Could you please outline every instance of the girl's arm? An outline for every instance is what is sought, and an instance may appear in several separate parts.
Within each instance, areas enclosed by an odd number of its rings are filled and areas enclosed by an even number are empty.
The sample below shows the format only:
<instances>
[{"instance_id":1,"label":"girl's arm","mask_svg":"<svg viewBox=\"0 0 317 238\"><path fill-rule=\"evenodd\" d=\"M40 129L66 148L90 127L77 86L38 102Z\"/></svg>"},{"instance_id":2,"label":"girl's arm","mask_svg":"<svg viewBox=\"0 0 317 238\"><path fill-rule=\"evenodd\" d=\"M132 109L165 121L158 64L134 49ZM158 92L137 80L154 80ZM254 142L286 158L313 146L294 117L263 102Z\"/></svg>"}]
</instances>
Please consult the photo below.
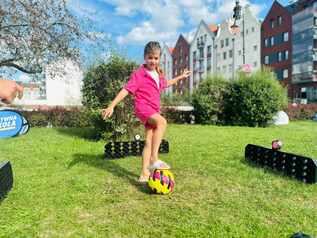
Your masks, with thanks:
<instances>
[{"instance_id":1,"label":"girl's arm","mask_svg":"<svg viewBox=\"0 0 317 238\"><path fill-rule=\"evenodd\" d=\"M108 118L109 116L110 118L113 113L114 107L128 95L130 93L125 89L123 88L117 95L115 98L110 104L107 108L102 110L102 115L104 119Z\"/></svg>"},{"instance_id":2,"label":"girl's arm","mask_svg":"<svg viewBox=\"0 0 317 238\"><path fill-rule=\"evenodd\" d=\"M180 75L170 80L167 80L167 85L168 87L175 84L180 80L182 80L190 76L191 72L192 71L190 71L186 69L185 69L183 73Z\"/></svg>"}]
</instances>

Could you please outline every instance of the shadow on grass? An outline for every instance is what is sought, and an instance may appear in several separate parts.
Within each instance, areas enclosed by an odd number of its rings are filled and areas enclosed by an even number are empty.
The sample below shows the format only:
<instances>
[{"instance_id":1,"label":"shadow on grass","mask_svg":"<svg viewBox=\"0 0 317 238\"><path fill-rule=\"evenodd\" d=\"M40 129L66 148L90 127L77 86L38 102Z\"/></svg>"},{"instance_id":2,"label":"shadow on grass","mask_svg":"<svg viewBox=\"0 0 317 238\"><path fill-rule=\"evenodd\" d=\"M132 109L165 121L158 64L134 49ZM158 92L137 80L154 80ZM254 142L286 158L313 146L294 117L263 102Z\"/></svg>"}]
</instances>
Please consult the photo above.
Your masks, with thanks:
<instances>
[{"instance_id":1,"label":"shadow on grass","mask_svg":"<svg viewBox=\"0 0 317 238\"><path fill-rule=\"evenodd\" d=\"M56 128L56 131L59 133L74 137L76 137L93 141L97 141L96 135L94 129L92 128Z\"/></svg>"},{"instance_id":2,"label":"shadow on grass","mask_svg":"<svg viewBox=\"0 0 317 238\"><path fill-rule=\"evenodd\" d=\"M114 160L105 160L103 154L98 155L92 154L74 154L73 156L73 160L69 163L68 168L71 168L77 164L86 164L90 166L105 170L111 173L117 177L125 180L135 187L140 191L144 193L150 194L151 192L150 191L145 184L140 183L137 181L138 175L122 167Z\"/></svg>"}]
</instances>

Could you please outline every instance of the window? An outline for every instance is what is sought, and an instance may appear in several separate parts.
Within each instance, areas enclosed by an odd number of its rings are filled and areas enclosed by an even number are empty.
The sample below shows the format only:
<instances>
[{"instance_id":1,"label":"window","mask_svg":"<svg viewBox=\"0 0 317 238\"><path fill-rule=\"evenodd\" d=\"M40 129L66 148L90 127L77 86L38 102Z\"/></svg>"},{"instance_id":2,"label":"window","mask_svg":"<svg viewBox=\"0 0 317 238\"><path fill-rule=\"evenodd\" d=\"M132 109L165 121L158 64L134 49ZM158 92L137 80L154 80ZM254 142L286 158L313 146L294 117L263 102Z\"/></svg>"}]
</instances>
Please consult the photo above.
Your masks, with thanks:
<instances>
[{"instance_id":1,"label":"window","mask_svg":"<svg viewBox=\"0 0 317 238\"><path fill-rule=\"evenodd\" d=\"M269 56L265 56L264 59L264 64L269 64Z\"/></svg>"},{"instance_id":2,"label":"window","mask_svg":"<svg viewBox=\"0 0 317 238\"><path fill-rule=\"evenodd\" d=\"M208 70L211 69L211 58L208 58L207 63L207 68Z\"/></svg>"},{"instance_id":3,"label":"window","mask_svg":"<svg viewBox=\"0 0 317 238\"><path fill-rule=\"evenodd\" d=\"M200 53L199 57L202 59L204 56L204 52L203 48L200 48L199 51L199 55Z\"/></svg>"},{"instance_id":4,"label":"window","mask_svg":"<svg viewBox=\"0 0 317 238\"><path fill-rule=\"evenodd\" d=\"M283 41L286 42L289 40L289 36L288 32L284 32L283 35Z\"/></svg>"},{"instance_id":5,"label":"window","mask_svg":"<svg viewBox=\"0 0 317 238\"><path fill-rule=\"evenodd\" d=\"M246 29L246 35L248 35L248 29Z\"/></svg>"},{"instance_id":6,"label":"window","mask_svg":"<svg viewBox=\"0 0 317 238\"><path fill-rule=\"evenodd\" d=\"M224 46L224 40L221 40L221 48L225 47Z\"/></svg>"},{"instance_id":7,"label":"window","mask_svg":"<svg viewBox=\"0 0 317 238\"><path fill-rule=\"evenodd\" d=\"M232 72L232 64L229 64L228 68L229 72Z\"/></svg>"},{"instance_id":8,"label":"window","mask_svg":"<svg viewBox=\"0 0 317 238\"><path fill-rule=\"evenodd\" d=\"M283 70L278 69L274 71L278 80L282 80L283 78Z\"/></svg>"},{"instance_id":9,"label":"window","mask_svg":"<svg viewBox=\"0 0 317 238\"><path fill-rule=\"evenodd\" d=\"M254 51L257 51L257 45L254 45L253 47Z\"/></svg>"},{"instance_id":10,"label":"window","mask_svg":"<svg viewBox=\"0 0 317 238\"><path fill-rule=\"evenodd\" d=\"M211 55L211 45L208 45L207 48L207 54L210 55Z\"/></svg>"},{"instance_id":11,"label":"window","mask_svg":"<svg viewBox=\"0 0 317 238\"><path fill-rule=\"evenodd\" d=\"M254 67L257 67L257 63L256 60L253 64Z\"/></svg>"},{"instance_id":12,"label":"window","mask_svg":"<svg viewBox=\"0 0 317 238\"><path fill-rule=\"evenodd\" d=\"M253 27L251 28L252 32L255 32L255 28Z\"/></svg>"},{"instance_id":13,"label":"window","mask_svg":"<svg viewBox=\"0 0 317 238\"><path fill-rule=\"evenodd\" d=\"M264 43L266 48L267 47L269 46L269 39L267 38L266 37Z\"/></svg>"},{"instance_id":14,"label":"window","mask_svg":"<svg viewBox=\"0 0 317 238\"><path fill-rule=\"evenodd\" d=\"M272 37L270 38L271 44L271 46L274 46L274 37Z\"/></svg>"},{"instance_id":15,"label":"window","mask_svg":"<svg viewBox=\"0 0 317 238\"><path fill-rule=\"evenodd\" d=\"M196 58L196 51L194 51L193 54L193 59L195 62Z\"/></svg>"},{"instance_id":16,"label":"window","mask_svg":"<svg viewBox=\"0 0 317 238\"><path fill-rule=\"evenodd\" d=\"M288 60L289 56L289 53L287 49L284 53L284 56L285 60Z\"/></svg>"},{"instance_id":17,"label":"window","mask_svg":"<svg viewBox=\"0 0 317 238\"><path fill-rule=\"evenodd\" d=\"M314 26L317 26L317 17L314 17Z\"/></svg>"},{"instance_id":18,"label":"window","mask_svg":"<svg viewBox=\"0 0 317 238\"><path fill-rule=\"evenodd\" d=\"M223 52L223 59L226 60L227 56L226 52Z\"/></svg>"},{"instance_id":19,"label":"window","mask_svg":"<svg viewBox=\"0 0 317 238\"><path fill-rule=\"evenodd\" d=\"M241 50L238 51L239 57L241 54Z\"/></svg>"},{"instance_id":20,"label":"window","mask_svg":"<svg viewBox=\"0 0 317 238\"><path fill-rule=\"evenodd\" d=\"M229 44L229 39L227 37L225 40L226 46L230 45Z\"/></svg>"},{"instance_id":21,"label":"window","mask_svg":"<svg viewBox=\"0 0 317 238\"><path fill-rule=\"evenodd\" d=\"M229 58L232 58L233 56L233 51L231 50L229 50Z\"/></svg>"},{"instance_id":22,"label":"window","mask_svg":"<svg viewBox=\"0 0 317 238\"><path fill-rule=\"evenodd\" d=\"M288 69L284 69L283 72L283 79L288 78Z\"/></svg>"},{"instance_id":23,"label":"window","mask_svg":"<svg viewBox=\"0 0 317 238\"><path fill-rule=\"evenodd\" d=\"M273 19L272 20L271 18L270 23L271 28L274 28L275 27L275 23Z\"/></svg>"},{"instance_id":24,"label":"window","mask_svg":"<svg viewBox=\"0 0 317 238\"><path fill-rule=\"evenodd\" d=\"M282 16L278 16L277 21L278 19L278 25L282 25Z\"/></svg>"},{"instance_id":25,"label":"window","mask_svg":"<svg viewBox=\"0 0 317 238\"><path fill-rule=\"evenodd\" d=\"M278 52L278 62L282 61L282 52Z\"/></svg>"}]
</instances>

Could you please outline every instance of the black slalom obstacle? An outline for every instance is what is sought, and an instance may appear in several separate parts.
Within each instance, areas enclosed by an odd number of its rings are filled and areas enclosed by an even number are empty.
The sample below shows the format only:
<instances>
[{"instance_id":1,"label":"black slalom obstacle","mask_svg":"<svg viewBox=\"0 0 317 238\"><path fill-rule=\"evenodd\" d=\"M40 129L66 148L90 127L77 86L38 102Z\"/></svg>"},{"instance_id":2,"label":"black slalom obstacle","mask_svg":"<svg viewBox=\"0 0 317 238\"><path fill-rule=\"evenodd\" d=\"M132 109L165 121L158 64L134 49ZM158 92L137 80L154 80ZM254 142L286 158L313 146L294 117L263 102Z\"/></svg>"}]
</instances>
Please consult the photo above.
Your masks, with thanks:
<instances>
[{"instance_id":1,"label":"black slalom obstacle","mask_svg":"<svg viewBox=\"0 0 317 238\"><path fill-rule=\"evenodd\" d=\"M2 200L13 186L13 178L12 169L11 165L9 161L5 161L7 162L0 162L0 200Z\"/></svg>"},{"instance_id":2,"label":"black slalom obstacle","mask_svg":"<svg viewBox=\"0 0 317 238\"><path fill-rule=\"evenodd\" d=\"M256 145L248 144L245 148L245 159L249 162L251 162L261 167L269 168L275 171L281 172L283 174L287 176L295 178L303 182L312 184L317 182L317 161L311 158L294 154L279 151L270 149Z\"/></svg>"},{"instance_id":3,"label":"black slalom obstacle","mask_svg":"<svg viewBox=\"0 0 317 238\"><path fill-rule=\"evenodd\" d=\"M116 159L123 158L127 156L140 156L142 153L144 145L144 141L138 140L134 141L114 142L110 142L105 145L105 159ZM169 151L169 145L168 141L164 140L162 140L159 150L159 153L168 153Z\"/></svg>"}]
</instances>

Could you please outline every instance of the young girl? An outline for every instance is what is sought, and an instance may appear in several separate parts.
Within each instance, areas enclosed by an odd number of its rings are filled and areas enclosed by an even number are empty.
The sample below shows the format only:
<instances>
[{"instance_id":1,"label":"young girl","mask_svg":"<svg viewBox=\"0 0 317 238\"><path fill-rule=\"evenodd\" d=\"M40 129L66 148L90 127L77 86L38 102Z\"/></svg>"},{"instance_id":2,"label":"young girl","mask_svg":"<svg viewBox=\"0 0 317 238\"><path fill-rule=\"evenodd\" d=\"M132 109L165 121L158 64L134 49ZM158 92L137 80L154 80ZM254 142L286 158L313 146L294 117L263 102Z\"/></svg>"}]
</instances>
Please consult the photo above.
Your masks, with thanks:
<instances>
[{"instance_id":1,"label":"young girl","mask_svg":"<svg viewBox=\"0 0 317 238\"><path fill-rule=\"evenodd\" d=\"M102 109L102 115L105 120L113 114L114 107L130 93L134 98L134 108L135 114L144 125L145 127L145 143L142 156L142 170L139 179L140 182L146 182L148 179L150 174L150 170L156 168L167 169L171 168L166 163L158 159L159 147L165 131L167 123L165 118L160 113L160 93L166 88L176 83L180 80L187 78L190 74L190 71L186 70L179 76L171 80L166 80L164 77L162 72L159 67L161 53L161 49L158 42L150 42L145 46L144 53L144 64L140 66L137 70L132 73L128 82L106 109Z\"/></svg>"}]
</instances>

